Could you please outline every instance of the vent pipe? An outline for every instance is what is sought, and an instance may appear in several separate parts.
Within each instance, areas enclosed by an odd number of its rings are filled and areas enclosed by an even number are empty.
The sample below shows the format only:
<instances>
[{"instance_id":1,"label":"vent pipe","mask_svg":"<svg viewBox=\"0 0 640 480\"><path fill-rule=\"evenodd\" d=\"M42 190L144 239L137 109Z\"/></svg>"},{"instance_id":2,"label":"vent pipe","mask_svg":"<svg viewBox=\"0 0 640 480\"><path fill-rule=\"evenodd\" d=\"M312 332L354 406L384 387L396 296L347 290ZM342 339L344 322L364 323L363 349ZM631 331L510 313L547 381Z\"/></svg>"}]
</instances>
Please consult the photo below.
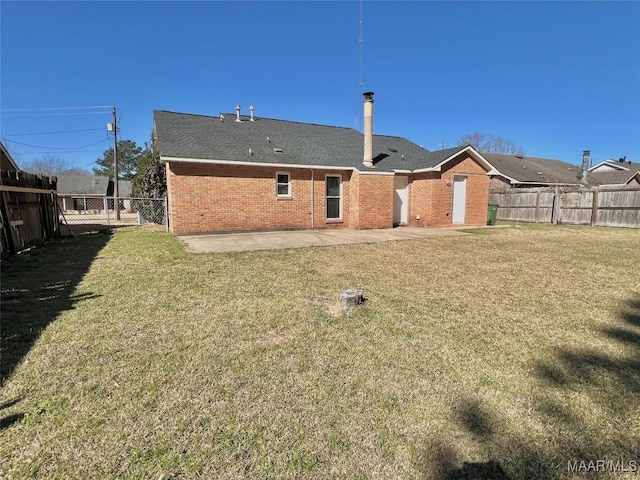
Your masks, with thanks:
<instances>
[{"instance_id":1,"label":"vent pipe","mask_svg":"<svg viewBox=\"0 0 640 480\"><path fill-rule=\"evenodd\" d=\"M250 112L250 121L253 122L255 121L254 114L254 107L252 104L249 108Z\"/></svg>"},{"instance_id":2,"label":"vent pipe","mask_svg":"<svg viewBox=\"0 0 640 480\"><path fill-rule=\"evenodd\" d=\"M241 118L240 117L241 105L237 105L235 106L236 114L236 122L242 122Z\"/></svg>"},{"instance_id":3,"label":"vent pipe","mask_svg":"<svg viewBox=\"0 0 640 480\"><path fill-rule=\"evenodd\" d=\"M364 149L363 164L367 167L373 167L373 101L374 92L366 92L363 94L364 98Z\"/></svg>"},{"instance_id":4,"label":"vent pipe","mask_svg":"<svg viewBox=\"0 0 640 480\"><path fill-rule=\"evenodd\" d=\"M587 175L590 163L590 151L588 150L584 150L583 153L582 164L581 177L581 181L585 183L587 182Z\"/></svg>"}]
</instances>

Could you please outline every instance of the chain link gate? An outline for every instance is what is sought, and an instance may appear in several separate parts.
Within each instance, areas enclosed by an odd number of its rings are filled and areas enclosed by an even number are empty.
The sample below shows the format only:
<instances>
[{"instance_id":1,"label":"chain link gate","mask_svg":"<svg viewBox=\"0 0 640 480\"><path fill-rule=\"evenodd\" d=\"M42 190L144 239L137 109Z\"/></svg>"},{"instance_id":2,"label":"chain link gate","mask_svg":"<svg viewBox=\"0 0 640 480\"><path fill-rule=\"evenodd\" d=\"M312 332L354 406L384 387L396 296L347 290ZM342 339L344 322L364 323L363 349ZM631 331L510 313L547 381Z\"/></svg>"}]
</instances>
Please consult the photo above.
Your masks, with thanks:
<instances>
[{"instance_id":1,"label":"chain link gate","mask_svg":"<svg viewBox=\"0 0 640 480\"><path fill-rule=\"evenodd\" d=\"M88 230L130 226L156 225L168 232L167 198L161 198L152 199L146 198L118 197L118 209L115 208L114 197L65 196L59 197L58 202L60 225L68 227L69 232L79 232ZM65 233L63 228L61 233Z\"/></svg>"}]
</instances>

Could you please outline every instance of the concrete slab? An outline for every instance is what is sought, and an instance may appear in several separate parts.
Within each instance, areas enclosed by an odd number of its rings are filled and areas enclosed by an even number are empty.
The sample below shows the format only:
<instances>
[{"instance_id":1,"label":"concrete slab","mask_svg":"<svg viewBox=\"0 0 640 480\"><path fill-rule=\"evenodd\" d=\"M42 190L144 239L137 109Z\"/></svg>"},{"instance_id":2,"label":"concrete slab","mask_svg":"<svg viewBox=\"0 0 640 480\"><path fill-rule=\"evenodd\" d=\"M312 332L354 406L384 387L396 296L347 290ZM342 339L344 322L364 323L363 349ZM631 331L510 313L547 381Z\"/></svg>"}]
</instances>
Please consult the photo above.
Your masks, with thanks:
<instances>
[{"instance_id":1,"label":"concrete slab","mask_svg":"<svg viewBox=\"0 0 640 480\"><path fill-rule=\"evenodd\" d=\"M391 229L367 230L314 230L263 232L182 236L179 238L187 250L194 252L235 252L253 250L261 250L295 248L390 241L436 237L444 237L469 235L469 233L449 228L400 227Z\"/></svg>"}]
</instances>

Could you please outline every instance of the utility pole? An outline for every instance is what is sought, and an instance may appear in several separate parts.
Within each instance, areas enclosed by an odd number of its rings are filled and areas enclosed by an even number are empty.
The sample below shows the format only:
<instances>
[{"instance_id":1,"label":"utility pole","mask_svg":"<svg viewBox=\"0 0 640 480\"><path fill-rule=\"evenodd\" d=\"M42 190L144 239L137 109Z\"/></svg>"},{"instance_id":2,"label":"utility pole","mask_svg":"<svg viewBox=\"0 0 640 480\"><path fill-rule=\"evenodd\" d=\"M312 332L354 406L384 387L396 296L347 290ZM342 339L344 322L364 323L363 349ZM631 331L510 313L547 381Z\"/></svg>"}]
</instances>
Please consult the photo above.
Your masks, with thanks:
<instances>
[{"instance_id":1,"label":"utility pole","mask_svg":"<svg viewBox=\"0 0 640 480\"><path fill-rule=\"evenodd\" d=\"M113 122L114 144L113 152L114 158L114 207L116 214L116 220L120 221L119 196L119 188L118 171L117 148L117 123L118 121L116 111L116 107L112 105Z\"/></svg>"}]
</instances>

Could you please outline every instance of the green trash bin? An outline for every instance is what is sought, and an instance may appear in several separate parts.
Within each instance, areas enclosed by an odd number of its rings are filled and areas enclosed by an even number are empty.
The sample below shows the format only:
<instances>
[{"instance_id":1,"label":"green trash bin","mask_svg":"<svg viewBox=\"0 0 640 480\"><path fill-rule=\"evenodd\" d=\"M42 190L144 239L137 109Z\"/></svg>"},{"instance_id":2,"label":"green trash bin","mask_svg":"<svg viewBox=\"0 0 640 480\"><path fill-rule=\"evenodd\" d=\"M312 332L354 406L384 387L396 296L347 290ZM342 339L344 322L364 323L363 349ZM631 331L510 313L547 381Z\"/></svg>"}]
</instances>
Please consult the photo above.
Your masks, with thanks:
<instances>
[{"instance_id":1,"label":"green trash bin","mask_svg":"<svg viewBox=\"0 0 640 480\"><path fill-rule=\"evenodd\" d=\"M496 224L497 214L498 209L499 205L497 204L489 204L488 207L488 216L487 225L491 225L492 226Z\"/></svg>"}]
</instances>

